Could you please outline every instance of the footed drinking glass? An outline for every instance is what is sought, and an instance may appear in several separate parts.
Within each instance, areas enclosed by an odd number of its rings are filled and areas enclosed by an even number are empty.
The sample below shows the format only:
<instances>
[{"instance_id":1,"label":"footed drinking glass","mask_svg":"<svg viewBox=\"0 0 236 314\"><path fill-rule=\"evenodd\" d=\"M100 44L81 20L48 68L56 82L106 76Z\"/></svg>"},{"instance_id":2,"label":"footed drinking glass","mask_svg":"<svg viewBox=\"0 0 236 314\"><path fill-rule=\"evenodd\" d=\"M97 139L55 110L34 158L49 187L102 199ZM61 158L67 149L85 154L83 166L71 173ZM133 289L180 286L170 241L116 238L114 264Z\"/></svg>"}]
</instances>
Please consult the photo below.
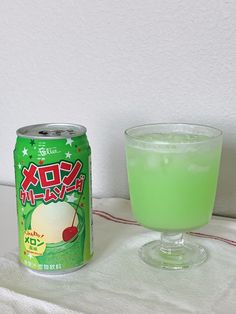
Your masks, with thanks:
<instances>
[{"instance_id":1,"label":"footed drinking glass","mask_svg":"<svg viewBox=\"0 0 236 314\"><path fill-rule=\"evenodd\" d=\"M200 227L208 223L211 217L214 205L220 161L222 144L222 131L209 126L186 124L167 124L161 123L133 127L125 130L126 144L126 154L130 196L133 214L139 223L147 228L161 232L161 239L152 241L144 245L139 251L141 258L147 263L158 268L177 269L182 269L201 264L207 259L207 252L205 248L186 238L186 232Z\"/></svg>"}]
</instances>

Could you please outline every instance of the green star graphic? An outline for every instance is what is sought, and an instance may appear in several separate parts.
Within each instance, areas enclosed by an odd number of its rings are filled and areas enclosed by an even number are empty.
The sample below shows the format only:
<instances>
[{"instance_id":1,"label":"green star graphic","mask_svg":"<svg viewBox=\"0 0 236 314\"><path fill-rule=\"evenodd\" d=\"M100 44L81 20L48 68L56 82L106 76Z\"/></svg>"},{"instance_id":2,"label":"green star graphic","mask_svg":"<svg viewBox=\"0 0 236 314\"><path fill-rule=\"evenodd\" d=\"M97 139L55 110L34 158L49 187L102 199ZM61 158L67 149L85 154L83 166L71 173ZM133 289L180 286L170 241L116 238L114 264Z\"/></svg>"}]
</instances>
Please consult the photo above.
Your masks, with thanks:
<instances>
[{"instance_id":1,"label":"green star graphic","mask_svg":"<svg viewBox=\"0 0 236 314\"><path fill-rule=\"evenodd\" d=\"M32 146L35 144L35 140L33 139L32 140L31 138L30 143Z\"/></svg>"}]
</instances>

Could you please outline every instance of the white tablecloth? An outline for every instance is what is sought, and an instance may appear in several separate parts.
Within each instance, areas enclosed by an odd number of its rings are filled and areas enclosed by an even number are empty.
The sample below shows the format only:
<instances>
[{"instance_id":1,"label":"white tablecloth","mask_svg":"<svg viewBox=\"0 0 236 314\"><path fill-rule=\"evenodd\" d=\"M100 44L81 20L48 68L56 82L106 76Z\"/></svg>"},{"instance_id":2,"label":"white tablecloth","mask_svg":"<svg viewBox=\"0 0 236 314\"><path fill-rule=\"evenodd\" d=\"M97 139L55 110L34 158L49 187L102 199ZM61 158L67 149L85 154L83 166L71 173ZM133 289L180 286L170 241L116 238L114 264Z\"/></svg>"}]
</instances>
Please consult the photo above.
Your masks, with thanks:
<instances>
[{"instance_id":1,"label":"white tablecloth","mask_svg":"<svg viewBox=\"0 0 236 314\"><path fill-rule=\"evenodd\" d=\"M210 253L208 261L200 266L189 270L179 271L158 270L143 263L138 256L137 251L140 246L150 240L159 238L159 233L151 231L125 220L132 220L129 201L122 199L96 199L94 203L94 240L95 254L92 262L83 268L67 275L51 276L42 276L31 273L19 264L16 250L0 258L0 313L35 313L39 314L48 313L62 314L77 313L177 313L236 313L236 243L232 242L227 243L214 239L193 237L195 241L204 245ZM228 239L236 240L236 222L213 218L210 224L197 232L215 235Z\"/></svg>"}]
</instances>

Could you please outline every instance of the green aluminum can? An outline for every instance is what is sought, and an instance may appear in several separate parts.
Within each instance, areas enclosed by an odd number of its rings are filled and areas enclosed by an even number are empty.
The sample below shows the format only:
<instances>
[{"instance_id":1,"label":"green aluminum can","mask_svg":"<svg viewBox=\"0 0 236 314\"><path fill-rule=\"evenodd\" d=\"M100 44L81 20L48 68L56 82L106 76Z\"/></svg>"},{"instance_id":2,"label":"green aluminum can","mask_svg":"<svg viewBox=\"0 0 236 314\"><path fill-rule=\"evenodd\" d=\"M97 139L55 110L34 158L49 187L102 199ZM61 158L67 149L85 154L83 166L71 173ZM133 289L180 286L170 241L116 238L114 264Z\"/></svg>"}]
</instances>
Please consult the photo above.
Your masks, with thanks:
<instances>
[{"instance_id":1,"label":"green aluminum can","mask_svg":"<svg viewBox=\"0 0 236 314\"><path fill-rule=\"evenodd\" d=\"M83 266L91 259L93 252L91 185L91 150L87 139L85 127L74 124L57 124L52 123L27 126L17 130L17 139L14 154L16 194L19 240L20 262L30 269L47 274L58 274L73 271Z\"/></svg>"}]
</instances>

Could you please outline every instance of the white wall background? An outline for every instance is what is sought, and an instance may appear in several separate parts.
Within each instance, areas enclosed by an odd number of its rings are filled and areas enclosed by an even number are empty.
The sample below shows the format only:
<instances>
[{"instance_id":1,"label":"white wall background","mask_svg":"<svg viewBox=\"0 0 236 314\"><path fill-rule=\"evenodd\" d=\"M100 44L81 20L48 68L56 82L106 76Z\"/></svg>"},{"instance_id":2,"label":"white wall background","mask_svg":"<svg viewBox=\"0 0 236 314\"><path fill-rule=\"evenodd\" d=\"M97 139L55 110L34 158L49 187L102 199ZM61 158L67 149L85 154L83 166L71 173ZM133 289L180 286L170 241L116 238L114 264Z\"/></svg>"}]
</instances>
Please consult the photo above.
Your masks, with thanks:
<instances>
[{"instance_id":1,"label":"white wall background","mask_svg":"<svg viewBox=\"0 0 236 314\"><path fill-rule=\"evenodd\" d=\"M230 0L136 0L128 1L101 0L85 1L59 0L41 1L23 0L17 1L1 0L0 5L0 173L0 183L14 184L14 178L12 152L15 140L15 129L24 125L45 122L71 122L83 124L87 127L93 153L93 188L95 196L128 196L127 180L125 166L123 132L125 128L140 123L178 121L211 124L223 129L225 135L224 140L223 158L216 206L218 213L227 212L232 215L236 215L236 1Z\"/></svg>"}]
</instances>

